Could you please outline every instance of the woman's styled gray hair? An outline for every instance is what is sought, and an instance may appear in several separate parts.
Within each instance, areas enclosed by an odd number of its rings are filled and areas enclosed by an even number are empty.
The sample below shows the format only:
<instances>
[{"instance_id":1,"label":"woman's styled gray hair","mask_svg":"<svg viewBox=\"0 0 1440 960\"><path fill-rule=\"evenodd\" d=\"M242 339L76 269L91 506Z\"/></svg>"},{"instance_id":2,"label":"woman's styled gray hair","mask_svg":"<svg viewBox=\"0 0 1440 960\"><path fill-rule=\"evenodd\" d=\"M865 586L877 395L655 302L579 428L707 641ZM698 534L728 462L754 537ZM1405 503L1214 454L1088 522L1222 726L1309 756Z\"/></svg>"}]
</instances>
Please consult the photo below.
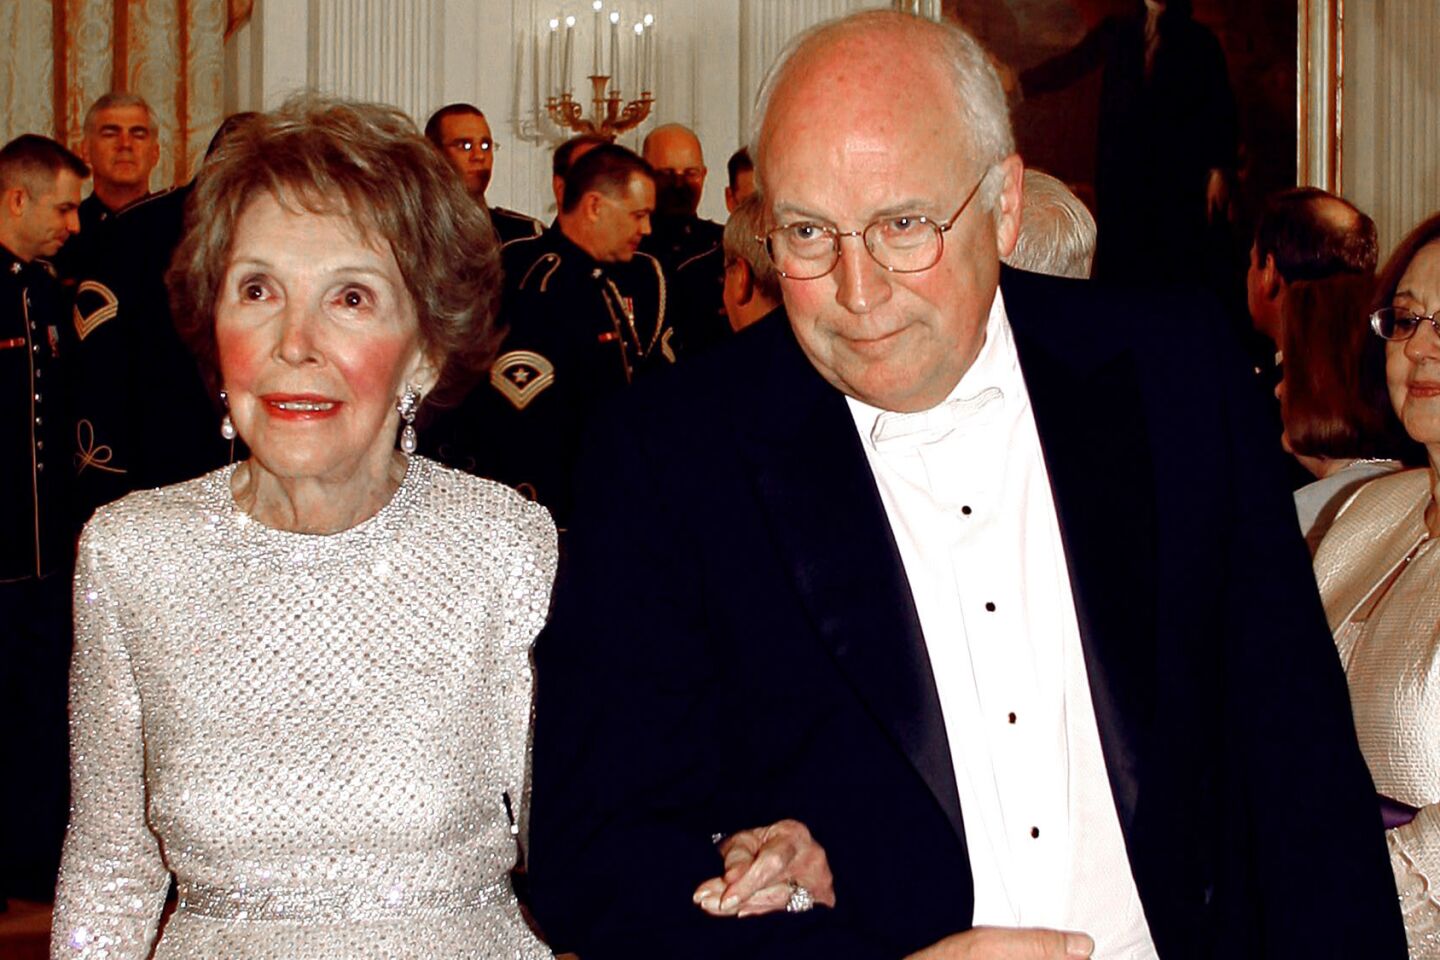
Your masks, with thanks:
<instances>
[{"instance_id":1,"label":"woman's styled gray hair","mask_svg":"<svg viewBox=\"0 0 1440 960\"><path fill-rule=\"evenodd\" d=\"M468 196L446 160L399 110L384 105L350 102L307 94L292 99L275 111L255 116L228 133L202 168L186 205L186 231L167 276L175 325L197 357L212 388L219 389L214 314L239 218L255 196L269 193L288 208L347 217L366 240L390 248L416 309L420 336L427 356L438 366L439 378L428 399L441 405L458 400L490 363L500 335L494 324L501 284L498 243L486 212Z\"/></svg>"}]
</instances>

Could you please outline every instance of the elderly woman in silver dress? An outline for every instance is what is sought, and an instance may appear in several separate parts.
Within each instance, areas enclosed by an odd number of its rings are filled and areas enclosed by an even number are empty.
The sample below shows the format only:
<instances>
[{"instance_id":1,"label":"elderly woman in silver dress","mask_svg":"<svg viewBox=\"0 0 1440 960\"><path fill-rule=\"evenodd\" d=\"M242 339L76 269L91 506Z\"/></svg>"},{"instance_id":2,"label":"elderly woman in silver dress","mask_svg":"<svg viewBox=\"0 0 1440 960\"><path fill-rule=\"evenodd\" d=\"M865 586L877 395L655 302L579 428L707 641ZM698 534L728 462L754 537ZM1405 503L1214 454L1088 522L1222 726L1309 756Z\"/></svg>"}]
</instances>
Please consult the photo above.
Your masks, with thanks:
<instances>
[{"instance_id":1,"label":"elderly woman in silver dress","mask_svg":"<svg viewBox=\"0 0 1440 960\"><path fill-rule=\"evenodd\" d=\"M556 532L546 512L508 489L413 456L415 412L437 396L458 391L488 360L500 269L486 216L407 118L385 107L299 100L232 133L199 177L170 277L175 313L227 406L221 431L248 444L249 459L189 482L134 494L96 514L81 539L76 584L76 648L72 670L73 805L56 904L51 956L120 958L547 957L551 952L528 930L507 880L517 854L507 809L523 795L530 692L528 649L545 616L556 559ZM179 905L155 943L172 873Z\"/></svg>"},{"instance_id":2,"label":"elderly woman in silver dress","mask_svg":"<svg viewBox=\"0 0 1440 960\"><path fill-rule=\"evenodd\" d=\"M251 450L242 463L176 486L134 494L96 514L81 539L76 581L76 649L72 669L73 799L50 948L54 958L542 958L551 952L527 927L509 882L525 775L531 683L528 651L545 617L556 561L556 531L547 512L505 487L414 457L416 414L429 402L458 395L490 362L500 278L495 239L486 218L444 160L396 110L306 98L238 127L200 174L169 279L175 315L225 407L219 430ZM781 823L731 836L717 850L717 868L729 871L699 906L729 916L795 907L797 875L809 882L815 903L834 903L825 855L799 824ZM156 938L172 874L179 906Z\"/></svg>"},{"instance_id":3,"label":"elderly woman in silver dress","mask_svg":"<svg viewBox=\"0 0 1440 960\"><path fill-rule=\"evenodd\" d=\"M1440 340L1440 214L1422 223L1401 243L1382 272L1371 327L1385 342L1385 376L1392 404L1409 436L1425 446L1430 467L1385 476L1364 486L1341 511L1316 552L1315 569L1325 607L1347 675L1359 741L1378 791L1411 954L1415 958L1440 958L1440 548Z\"/></svg>"}]
</instances>

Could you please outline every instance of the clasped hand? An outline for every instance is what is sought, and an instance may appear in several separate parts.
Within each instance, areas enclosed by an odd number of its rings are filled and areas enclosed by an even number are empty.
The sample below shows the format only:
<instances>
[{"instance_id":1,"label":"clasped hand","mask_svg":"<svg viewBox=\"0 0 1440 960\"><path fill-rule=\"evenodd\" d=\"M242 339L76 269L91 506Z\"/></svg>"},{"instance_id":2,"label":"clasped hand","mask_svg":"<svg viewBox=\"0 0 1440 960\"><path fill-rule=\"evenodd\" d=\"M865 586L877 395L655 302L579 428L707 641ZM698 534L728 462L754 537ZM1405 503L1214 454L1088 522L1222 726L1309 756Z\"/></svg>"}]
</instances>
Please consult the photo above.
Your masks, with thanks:
<instances>
[{"instance_id":1,"label":"clasped hand","mask_svg":"<svg viewBox=\"0 0 1440 960\"><path fill-rule=\"evenodd\" d=\"M796 885L806 888L815 904L834 908L836 901L833 878L823 846L816 841L802 822L785 819L769 826L741 831L717 844L724 863L724 874L702 882L691 898L706 913L719 917L746 917L785 910ZM1033 928L1024 929L977 927L944 939L912 955L906 960L1081 960L1092 956L1094 941L1084 933Z\"/></svg>"},{"instance_id":2,"label":"clasped hand","mask_svg":"<svg viewBox=\"0 0 1440 960\"><path fill-rule=\"evenodd\" d=\"M781 820L769 826L741 831L724 839L717 845L725 866L723 874L700 883L691 899L706 912L717 917L742 917L784 910L797 884L808 890L815 905L835 906L833 879L824 848L814 840L806 826L796 820Z\"/></svg>"}]
</instances>

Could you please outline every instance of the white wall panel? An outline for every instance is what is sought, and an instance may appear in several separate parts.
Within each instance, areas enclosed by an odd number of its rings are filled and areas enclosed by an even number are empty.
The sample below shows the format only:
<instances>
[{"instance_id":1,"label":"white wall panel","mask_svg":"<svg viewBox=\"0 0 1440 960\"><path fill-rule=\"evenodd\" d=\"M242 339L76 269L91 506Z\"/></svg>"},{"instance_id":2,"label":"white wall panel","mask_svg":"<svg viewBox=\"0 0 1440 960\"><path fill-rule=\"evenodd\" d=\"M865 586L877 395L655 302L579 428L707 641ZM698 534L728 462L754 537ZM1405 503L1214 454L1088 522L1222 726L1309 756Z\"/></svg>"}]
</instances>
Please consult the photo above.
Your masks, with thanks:
<instances>
[{"instance_id":1,"label":"white wall panel","mask_svg":"<svg viewBox=\"0 0 1440 960\"><path fill-rule=\"evenodd\" d=\"M421 124L435 108L453 101L472 102L485 111L501 147L488 200L549 220L554 212L549 173L550 151L564 136L536 113L534 59L538 34L542 57L548 18L574 14L580 22L572 93L589 101L591 0L256 0L253 20L232 37L227 48L226 105L229 110L270 108L301 87L396 104ZM655 108L649 120L618 141L637 150L644 133L661 122L681 122L698 131L711 173L702 200L701 215L723 221L724 165L731 152L744 142L752 101L771 59L795 33L817 22L857 9L892 6L885 0L606 0L607 12L616 2L627 21L638 12L651 11L657 18ZM918 0L925 13L937 0ZM627 79L622 93L635 95Z\"/></svg>"},{"instance_id":2,"label":"white wall panel","mask_svg":"<svg viewBox=\"0 0 1440 960\"><path fill-rule=\"evenodd\" d=\"M1341 143L1339 152L1343 193L1377 220L1382 260L1412 226L1440 207L1440 83L1436 80L1440 54L1440 4L1433 0L1365 0L1344 4Z\"/></svg>"},{"instance_id":3,"label":"white wall panel","mask_svg":"<svg viewBox=\"0 0 1440 960\"><path fill-rule=\"evenodd\" d=\"M314 85L322 91L351 98L390 103L417 117L437 98L441 77L441 36L444 26L442 0L311 0L315 17L310 26L314 36Z\"/></svg>"}]
</instances>

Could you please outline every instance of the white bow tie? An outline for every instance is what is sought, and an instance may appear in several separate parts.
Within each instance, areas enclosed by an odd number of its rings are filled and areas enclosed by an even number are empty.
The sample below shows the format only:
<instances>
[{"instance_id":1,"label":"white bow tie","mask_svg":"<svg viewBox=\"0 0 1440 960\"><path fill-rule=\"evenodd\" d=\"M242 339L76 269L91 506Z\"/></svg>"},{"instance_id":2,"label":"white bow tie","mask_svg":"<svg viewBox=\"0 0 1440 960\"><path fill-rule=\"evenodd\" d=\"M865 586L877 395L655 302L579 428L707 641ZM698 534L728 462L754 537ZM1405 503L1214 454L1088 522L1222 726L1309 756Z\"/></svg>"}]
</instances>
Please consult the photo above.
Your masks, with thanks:
<instances>
[{"instance_id":1,"label":"white bow tie","mask_svg":"<svg viewBox=\"0 0 1440 960\"><path fill-rule=\"evenodd\" d=\"M991 386L972 397L951 399L928 410L911 413L887 412L878 416L871 432L871 440L878 452L888 448L916 447L942 440L956 430L981 426L991 421L1003 405L1004 394L999 387Z\"/></svg>"}]
</instances>

